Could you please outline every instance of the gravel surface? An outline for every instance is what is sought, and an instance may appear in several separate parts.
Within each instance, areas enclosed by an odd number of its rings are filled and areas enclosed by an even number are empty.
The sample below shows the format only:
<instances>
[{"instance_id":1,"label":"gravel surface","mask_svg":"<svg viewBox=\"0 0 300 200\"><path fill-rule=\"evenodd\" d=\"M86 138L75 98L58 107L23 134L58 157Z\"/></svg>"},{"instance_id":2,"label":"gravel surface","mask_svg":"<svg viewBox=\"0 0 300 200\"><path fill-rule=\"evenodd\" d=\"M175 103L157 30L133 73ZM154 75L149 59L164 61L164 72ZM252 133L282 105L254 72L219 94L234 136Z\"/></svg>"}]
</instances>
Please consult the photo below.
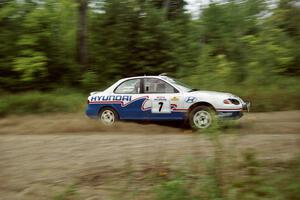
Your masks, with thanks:
<instances>
[{"instance_id":1,"label":"gravel surface","mask_svg":"<svg viewBox=\"0 0 300 200\"><path fill-rule=\"evenodd\" d=\"M194 133L190 129L175 128L170 125L162 125L126 123L121 123L112 128L102 127L99 122L87 119L80 115L60 114L45 116L13 116L0 119L0 199L51 199L56 193L69 184L81 182L80 193L87 199L108 199L109 189L105 189L105 183L95 185L87 184L96 178L98 183L103 175L117 178L129 163L132 168L142 169L154 163L166 162L172 166L183 166L186 160L195 156L205 159L213 155L214 149L208 134ZM291 159L300 152L300 111L287 111L285 112L261 113L252 113L245 116L242 120L226 129L222 130L221 141L224 146L225 155L238 156L243 152L249 149L255 150L259 159L282 162Z\"/></svg>"}]
</instances>

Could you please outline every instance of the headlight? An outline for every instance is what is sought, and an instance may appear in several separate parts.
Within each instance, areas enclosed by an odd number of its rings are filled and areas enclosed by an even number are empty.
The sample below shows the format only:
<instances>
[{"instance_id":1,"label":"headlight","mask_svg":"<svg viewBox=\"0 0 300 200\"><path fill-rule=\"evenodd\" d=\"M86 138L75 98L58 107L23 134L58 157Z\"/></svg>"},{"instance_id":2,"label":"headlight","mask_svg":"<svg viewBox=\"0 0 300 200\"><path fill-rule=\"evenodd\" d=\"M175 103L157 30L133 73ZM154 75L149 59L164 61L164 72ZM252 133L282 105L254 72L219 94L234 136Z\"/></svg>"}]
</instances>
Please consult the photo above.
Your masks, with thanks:
<instances>
[{"instance_id":1,"label":"headlight","mask_svg":"<svg viewBox=\"0 0 300 200\"><path fill-rule=\"evenodd\" d=\"M230 104L239 105L240 103L240 101L236 99L230 98L228 99L226 99L222 102L225 104Z\"/></svg>"}]
</instances>

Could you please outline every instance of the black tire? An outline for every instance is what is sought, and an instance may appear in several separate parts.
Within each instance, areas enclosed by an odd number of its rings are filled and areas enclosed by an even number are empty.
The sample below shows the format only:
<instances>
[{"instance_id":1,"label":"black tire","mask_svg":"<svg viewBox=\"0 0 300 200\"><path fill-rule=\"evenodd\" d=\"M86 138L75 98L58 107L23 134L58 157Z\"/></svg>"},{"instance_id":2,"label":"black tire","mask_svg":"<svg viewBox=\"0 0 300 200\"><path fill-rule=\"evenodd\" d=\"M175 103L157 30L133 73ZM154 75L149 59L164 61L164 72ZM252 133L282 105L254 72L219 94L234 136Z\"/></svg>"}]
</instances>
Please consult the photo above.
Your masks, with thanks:
<instances>
[{"instance_id":1,"label":"black tire","mask_svg":"<svg viewBox=\"0 0 300 200\"><path fill-rule=\"evenodd\" d=\"M215 124L216 120L216 115L215 111L211 107L205 106L198 106L191 110L188 117L190 126L190 127L195 130L202 130L207 129L211 127Z\"/></svg>"},{"instance_id":2,"label":"black tire","mask_svg":"<svg viewBox=\"0 0 300 200\"><path fill-rule=\"evenodd\" d=\"M105 107L101 109L99 113L99 118L102 123L103 124L107 126L113 125L114 124L119 120L119 116L118 114L113 108L109 107Z\"/></svg>"}]
</instances>

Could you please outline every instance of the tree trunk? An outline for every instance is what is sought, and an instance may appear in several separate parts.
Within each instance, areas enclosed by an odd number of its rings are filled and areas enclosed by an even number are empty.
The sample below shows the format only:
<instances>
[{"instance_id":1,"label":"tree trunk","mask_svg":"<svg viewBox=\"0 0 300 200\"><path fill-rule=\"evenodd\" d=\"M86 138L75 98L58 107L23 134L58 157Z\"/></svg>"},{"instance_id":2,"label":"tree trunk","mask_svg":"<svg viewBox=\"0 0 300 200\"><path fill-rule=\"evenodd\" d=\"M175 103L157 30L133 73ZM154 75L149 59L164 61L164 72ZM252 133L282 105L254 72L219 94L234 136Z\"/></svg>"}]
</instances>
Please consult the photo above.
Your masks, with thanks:
<instances>
[{"instance_id":1,"label":"tree trunk","mask_svg":"<svg viewBox=\"0 0 300 200\"><path fill-rule=\"evenodd\" d=\"M165 11L166 15L166 19L170 18L169 17L170 4L170 0L164 0L163 4L163 8Z\"/></svg>"},{"instance_id":2,"label":"tree trunk","mask_svg":"<svg viewBox=\"0 0 300 200\"><path fill-rule=\"evenodd\" d=\"M79 64L82 71L86 71L88 67L87 50L86 38L87 34L87 14L88 4L88 0L77 0L79 1L78 14L78 21L77 40L77 60Z\"/></svg>"}]
</instances>

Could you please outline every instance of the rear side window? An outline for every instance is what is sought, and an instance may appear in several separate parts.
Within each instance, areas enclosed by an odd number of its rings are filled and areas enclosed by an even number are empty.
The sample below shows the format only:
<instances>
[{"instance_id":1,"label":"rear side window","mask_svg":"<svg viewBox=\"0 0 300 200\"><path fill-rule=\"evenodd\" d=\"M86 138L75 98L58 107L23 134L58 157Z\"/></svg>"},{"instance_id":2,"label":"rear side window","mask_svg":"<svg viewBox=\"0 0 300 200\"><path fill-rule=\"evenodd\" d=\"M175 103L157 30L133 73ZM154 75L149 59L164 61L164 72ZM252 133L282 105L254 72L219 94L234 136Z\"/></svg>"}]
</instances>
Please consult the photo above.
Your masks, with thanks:
<instances>
[{"instance_id":1,"label":"rear side window","mask_svg":"<svg viewBox=\"0 0 300 200\"><path fill-rule=\"evenodd\" d=\"M128 80L123 82L116 88L114 92L118 94L135 94L140 93L140 79L130 79L132 80Z\"/></svg>"},{"instance_id":2,"label":"rear side window","mask_svg":"<svg viewBox=\"0 0 300 200\"><path fill-rule=\"evenodd\" d=\"M145 78L144 81L144 93L178 93L178 90L174 88L174 87L162 80L154 78Z\"/></svg>"}]
</instances>

